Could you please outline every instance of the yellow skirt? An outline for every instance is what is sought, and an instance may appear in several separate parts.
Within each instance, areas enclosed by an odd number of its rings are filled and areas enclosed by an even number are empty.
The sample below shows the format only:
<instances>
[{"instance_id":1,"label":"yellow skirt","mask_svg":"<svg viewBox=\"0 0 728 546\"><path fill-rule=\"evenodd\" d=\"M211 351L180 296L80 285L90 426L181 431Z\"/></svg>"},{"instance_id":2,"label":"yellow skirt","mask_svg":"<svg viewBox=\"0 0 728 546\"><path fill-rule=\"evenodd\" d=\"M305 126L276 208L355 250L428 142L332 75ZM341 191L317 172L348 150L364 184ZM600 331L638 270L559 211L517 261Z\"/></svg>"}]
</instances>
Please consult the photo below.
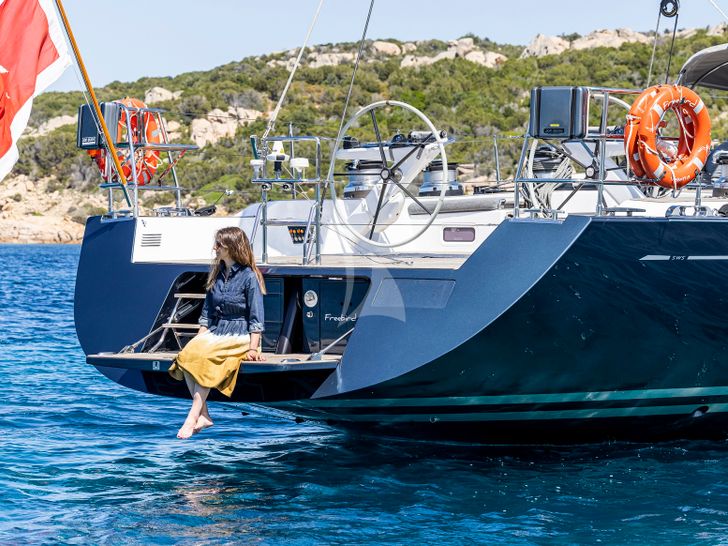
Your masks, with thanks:
<instances>
[{"instance_id":1,"label":"yellow skirt","mask_svg":"<svg viewBox=\"0 0 728 546\"><path fill-rule=\"evenodd\" d=\"M193 338L177 356L169 370L169 375L178 380L184 380L184 372L188 372L200 386L208 388L216 388L223 394L230 397L235 387L240 366L243 358L250 348L250 335L216 335L210 332L206 332Z\"/></svg>"}]
</instances>

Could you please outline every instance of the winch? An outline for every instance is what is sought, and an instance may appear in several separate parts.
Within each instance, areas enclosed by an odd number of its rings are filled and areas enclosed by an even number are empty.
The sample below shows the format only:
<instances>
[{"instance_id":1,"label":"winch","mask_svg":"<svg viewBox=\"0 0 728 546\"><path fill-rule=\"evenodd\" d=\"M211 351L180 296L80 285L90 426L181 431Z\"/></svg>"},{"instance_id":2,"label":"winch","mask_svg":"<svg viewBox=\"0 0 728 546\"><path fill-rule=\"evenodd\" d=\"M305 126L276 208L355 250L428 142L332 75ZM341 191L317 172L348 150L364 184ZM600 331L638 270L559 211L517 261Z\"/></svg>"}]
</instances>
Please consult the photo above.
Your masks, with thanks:
<instances>
[{"instance_id":1,"label":"winch","mask_svg":"<svg viewBox=\"0 0 728 546\"><path fill-rule=\"evenodd\" d=\"M443 171L442 161L438 159L433 161L427 166L423 172L423 182L419 190L419 196L439 196L441 192L443 184L447 184L448 188L446 192L446 196L457 195L464 195L463 187L457 180L457 168L459 164L448 162L446 177Z\"/></svg>"},{"instance_id":2,"label":"winch","mask_svg":"<svg viewBox=\"0 0 728 546\"><path fill-rule=\"evenodd\" d=\"M346 168L348 175L348 183L343 192L345 199L363 198L382 181L381 176L383 165L381 161L363 160L356 160L346 164Z\"/></svg>"}]
</instances>

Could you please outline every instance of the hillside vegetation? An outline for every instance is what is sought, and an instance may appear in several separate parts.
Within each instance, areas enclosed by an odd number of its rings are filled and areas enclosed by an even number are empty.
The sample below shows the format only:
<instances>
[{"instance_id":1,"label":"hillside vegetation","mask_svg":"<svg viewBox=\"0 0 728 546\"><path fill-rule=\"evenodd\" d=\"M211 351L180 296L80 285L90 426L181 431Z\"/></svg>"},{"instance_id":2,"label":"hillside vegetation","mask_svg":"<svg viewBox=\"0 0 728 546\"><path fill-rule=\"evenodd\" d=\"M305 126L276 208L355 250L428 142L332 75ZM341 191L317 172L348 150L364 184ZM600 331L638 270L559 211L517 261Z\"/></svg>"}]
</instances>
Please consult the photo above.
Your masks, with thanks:
<instances>
[{"instance_id":1,"label":"hillside vegetation","mask_svg":"<svg viewBox=\"0 0 728 546\"><path fill-rule=\"evenodd\" d=\"M450 148L451 160L487 164L491 159L489 148L493 135L521 135L527 125L530 88L540 85L582 85L644 88L652 49L651 44L627 43L617 49L601 47L566 51L558 55L520 58L521 47L495 44L485 39L471 36L479 47L505 55L509 60L491 68L461 58L445 59L426 66L402 68L399 57L369 56L360 66L348 113L375 100L394 99L407 102L426 113L436 125L462 141ZM143 98L148 89L158 87L182 92L179 96L153 105L166 109L166 120L180 123L180 140L189 142L191 122L215 109L243 108L266 112L274 107L289 71L275 61L287 58L285 52L262 57L248 58L203 72L186 73L172 78L145 78L129 83L116 82L97 90L100 100L111 100L128 96ZM190 189L189 196L213 201L224 187L237 190L226 205L233 210L259 197L250 183L250 135L264 132L265 116L239 129L234 137L223 138L184 158L177 168L183 185ZM297 134L313 134L336 137L353 63L346 63L335 66L301 67L276 125L280 131L287 131L288 124L293 122ZM99 172L86 154L75 147L75 125L68 125L41 136L26 136L20 141L21 158L13 173L29 176L33 180L50 178L49 191L71 188L95 193ZM30 126L37 127L54 116L73 115L84 99L80 92L43 94L35 102ZM702 29L690 37L676 40L672 69L672 79L688 57L700 49L726 41L724 36L710 36ZM726 99L718 93L701 90L701 95L711 111L714 138L725 140L728 135ZM660 44L652 82L664 78L667 44ZM448 48L443 41L418 42L418 55L425 51L435 54ZM406 132L410 127L398 127L402 119L380 120L384 136L400 129ZM318 51L353 52L357 44L318 45ZM503 167L505 173L511 172L516 151L507 151ZM156 195L149 200L169 201L169 195Z\"/></svg>"}]
</instances>

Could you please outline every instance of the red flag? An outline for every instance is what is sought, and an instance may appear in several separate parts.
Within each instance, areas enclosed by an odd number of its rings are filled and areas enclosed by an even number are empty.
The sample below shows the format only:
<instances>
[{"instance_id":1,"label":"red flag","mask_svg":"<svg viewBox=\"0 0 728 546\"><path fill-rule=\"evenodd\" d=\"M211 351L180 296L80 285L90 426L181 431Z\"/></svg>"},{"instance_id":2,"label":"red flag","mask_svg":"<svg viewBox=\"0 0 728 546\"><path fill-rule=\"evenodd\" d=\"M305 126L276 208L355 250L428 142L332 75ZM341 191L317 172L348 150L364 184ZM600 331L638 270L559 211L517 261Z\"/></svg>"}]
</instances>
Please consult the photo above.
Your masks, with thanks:
<instances>
[{"instance_id":1,"label":"red flag","mask_svg":"<svg viewBox=\"0 0 728 546\"><path fill-rule=\"evenodd\" d=\"M27 125L30 114L33 98L42 92L61 75L70 62L63 32L51 0L0 0L0 181L9 173L18 158L17 141Z\"/></svg>"}]
</instances>

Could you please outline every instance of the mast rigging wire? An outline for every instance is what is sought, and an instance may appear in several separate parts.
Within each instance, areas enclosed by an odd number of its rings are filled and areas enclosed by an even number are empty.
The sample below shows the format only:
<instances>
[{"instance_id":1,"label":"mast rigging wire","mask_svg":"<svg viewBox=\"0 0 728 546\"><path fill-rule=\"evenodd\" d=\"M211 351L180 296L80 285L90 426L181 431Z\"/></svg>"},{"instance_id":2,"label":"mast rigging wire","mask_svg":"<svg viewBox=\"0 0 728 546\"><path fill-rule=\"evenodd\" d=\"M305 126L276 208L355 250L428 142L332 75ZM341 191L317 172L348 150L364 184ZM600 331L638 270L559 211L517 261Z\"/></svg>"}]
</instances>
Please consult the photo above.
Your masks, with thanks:
<instances>
[{"instance_id":1,"label":"mast rigging wire","mask_svg":"<svg viewBox=\"0 0 728 546\"><path fill-rule=\"evenodd\" d=\"M372 12L373 10L375 0L371 0L368 13L363 30L361 38L359 42L357 54L344 106L337 135L337 140L341 137L340 133L344 125L351 96L356 75L361 59Z\"/></svg>"},{"instance_id":2,"label":"mast rigging wire","mask_svg":"<svg viewBox=\"0 0 728 546\"><path fill-rule=\"evenodd\" d=\"M647 81L646 88L650 87L652 73L653 67L656 51L656 47L658 39L659 33L659 28L661 16L661 10L658 9L658 14L657 21L654 34L653 47L650 62Z\"/></svg>"},{"instance_id":3,"label":"mast rigging wire","mask_svg":"<svg viewBox=\"0 0 728 546\"><path fill-rule=\"evenodd\" d=\"M679 17L679 13L676 12L674 17L675 19L672 36L670 49L666 71L665 78L665 84L667 84L669 80L669 75L673 53L674 45L676 34L678 21Z\"/></svg>"},{"instance_id":4,"label":"mast rigging wire","mask_svg":"<svg viewBox=\"0 0 728 546\"><path fill-rule=\"evenodd\" d=\"M669 80L669 76L674 49L674 45L679 17L679 8L680 4L679 0L661 0L655 29L652 53L648 72L647 87L650 87L652 74L654 63L656 50L659 34L660 21L662 16L675 19L673 26L671 41L666 70L665 77L665 85Z\"/></svg>"},{"instance_id":5,"label":"mast rigging wire","mask_svg":"<svg viewBox=\"0 0 728 546\"><path fill-rule=\"evenodd\" d=\"M713 6L721 15L728 23L728 17L724 11L720 8L714 0L709 0L710 2Z\"/></svg>"},{"instance_id":6,"label":"mast rigging wire","mask_svg":"<svg viewBox=\"0 0 728 546\"><path fill-rule=\"evenodd\" d=\"M272 113L262 139L266 138L272 130L295 74L300 64L303 54L307 47L310 37L318 19L324 0L320 0L317 8L295 62L290 72L288 80L275 108Z\"/></svg>"}]
</instances>

